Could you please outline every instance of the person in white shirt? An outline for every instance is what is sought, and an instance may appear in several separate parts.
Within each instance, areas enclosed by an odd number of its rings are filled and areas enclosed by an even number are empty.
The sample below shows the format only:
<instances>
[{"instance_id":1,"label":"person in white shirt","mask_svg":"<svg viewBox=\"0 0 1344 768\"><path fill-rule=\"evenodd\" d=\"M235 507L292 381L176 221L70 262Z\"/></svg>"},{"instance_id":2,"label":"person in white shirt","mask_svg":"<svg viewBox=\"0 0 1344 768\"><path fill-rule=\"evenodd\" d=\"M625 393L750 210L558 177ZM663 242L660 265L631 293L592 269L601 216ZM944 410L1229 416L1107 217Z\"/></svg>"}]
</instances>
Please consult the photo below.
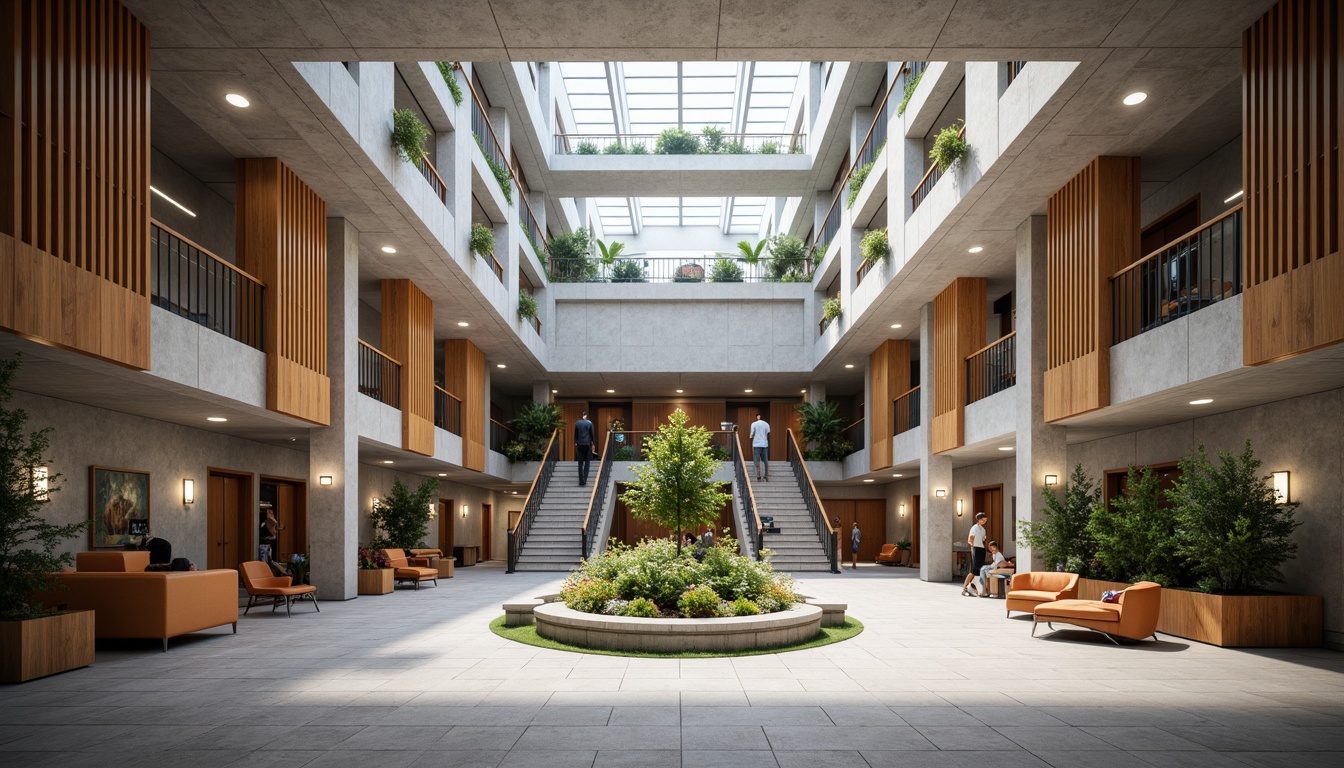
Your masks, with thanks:
<instances>
[{"instance_id":1,"label":"person in white shirt","mask_svg":"<svg viewBox=\"0 0 1344 768\"><path fill-rule=\"evenodd\" d=\"M768 480L769 465L768 460L768 454L770 426L764 420L762 414L758 413L756 419L750 427L750 435L752 447L753 465L757 480ZM761 472L764 467L764 478Z\"/></svg>"},{"instance_id":2,"label":"person in white shirt","mask_svg":"<svg viewBox=\"0 0 1344 768\"><path fill-rule=\"evenodd\" d=\"M972 551L972 561L965 578L962 592L962 596L971 596L969 589L973 580L979 573L985 562L987 551L985 546L986 532L984 525L988 518L984 512L975 514L975 522L968 535L967 542Z\"/></svg>"},{"instance_id":3,"label":"person in white shirt","mask_svg":"<svg viewBox=\"0 0 1344 768\"><path fill-rule=\"evenodd\" d=\"M1008 567L1006 558L1001 552L997 541L990 540L987 544L987 548L991 561L980 568L971 586L971 591L980 597L989 597L989 592L987 586L990 572L996 569Z\"/></svg>"}]
</instances>

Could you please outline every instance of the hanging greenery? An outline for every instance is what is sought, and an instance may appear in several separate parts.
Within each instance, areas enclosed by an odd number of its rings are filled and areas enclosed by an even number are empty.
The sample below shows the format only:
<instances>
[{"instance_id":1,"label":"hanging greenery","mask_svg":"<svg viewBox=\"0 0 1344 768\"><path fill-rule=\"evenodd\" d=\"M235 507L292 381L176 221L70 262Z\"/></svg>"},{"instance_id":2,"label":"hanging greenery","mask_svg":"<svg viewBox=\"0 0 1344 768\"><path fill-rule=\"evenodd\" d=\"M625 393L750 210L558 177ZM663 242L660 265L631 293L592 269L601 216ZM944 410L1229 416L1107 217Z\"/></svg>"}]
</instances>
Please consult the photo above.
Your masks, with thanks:
<instances>
[{"instance_id":1,"label":"hanging greenery","mask_svg":"<svg viewBox=\"0 0 1344 768\"><path fill-rule=\"evenodd\" d=\"M391 141L399 157L406 162L418 162L428 155L426 147L430 131L420 121L416 114L410 109L400 109L393 112L394 122L391 137Z\"/></svg>"},{"instance_id":2,"label":"hanging greenery","mask_svg":"<svg viewBox=\"0 0 1344 768\"><path fill-rule=\"evenodd\" d=\"M521 319L530 321L537 317L539 310L539 305L535 298L525 290L520 289L519 293L518 310L518 314Z\"/></svg>"},{"instance_id":3,"label":"hanging greenery","mask_svg":"<svg viewBox=\"0 0 1344 768\"><path fill-rule=\"evenodd\" d=\"M917 87L920 80L926 70L922 70L921 72L912 78L908 77L905 84L903 97L897 109L897 116L903 116L908 106L910 100Z\"/></svg>"},{"instance_id":4,"label":"hanging greenery","mask_svg":"<svg viewBox=\"0 0 1344 768\"><path fill-rule=\"evenodd\" d=\"M449 62L439 61L436 64L450 92L455 104L459 106L463 103L463 93L453 71L461 66L456 62Z\"/></svg>"},{"instance_id":5,"label":"hanging greenery","mask_svg":"<svg viewBox=\"0 0 1344 768\"><path fill-rule=\"evenodd\" d=\"M930 160L937 164L940 172L945 172L952 164L962 160L967 156L969 148L964 138L961 134L961 129L964 122L960 120L956 123L946 127L938 133L929 154Z\"/></svg>"},{"instance_id":6,"label":"hanging greenery","mask_svg":"<svg viewBox=\"0 0 1344 768\"><path fill-rule=\"evenodd\" d=\"M829 321L833 320L842 314L842 307L839 297L829 297L823 301L823 317Z\"/></svg>"},{"instance_id":7,"label":"hanging greenery","mask_svg":"<svg viewBox=\"0 0 1344 768\"><path fill-rule=\"evenodd\" d=\"M863 260L870 263L886 258L890 253L888 237L886 230L870 230L865 233L860 244L860 254Z\"/></svg>"},{"instance_id":8,"label":"hanging greenery","mask_svg":"<svg viewBox=\"0 0 1344 768\"><path fill-rule=\"evenodd\" d=\"M492 229L480 223L473 223L470 234L470 251L482 257L487 257L493 254L495 241Z\"/></svg>"},{"instance_id":9,"label":"hanging greenery","mask_svg":"<svg viewBox=\"0 0 1344 768\"><path fill-rule=\"evenodd\" d=\"M480 136L473 134L477 144L487 164L500 187L504 197L509 204L513 203L512 188L512 178L509 169L494 159L485 149Z\"/></svg>"}]
</instances>

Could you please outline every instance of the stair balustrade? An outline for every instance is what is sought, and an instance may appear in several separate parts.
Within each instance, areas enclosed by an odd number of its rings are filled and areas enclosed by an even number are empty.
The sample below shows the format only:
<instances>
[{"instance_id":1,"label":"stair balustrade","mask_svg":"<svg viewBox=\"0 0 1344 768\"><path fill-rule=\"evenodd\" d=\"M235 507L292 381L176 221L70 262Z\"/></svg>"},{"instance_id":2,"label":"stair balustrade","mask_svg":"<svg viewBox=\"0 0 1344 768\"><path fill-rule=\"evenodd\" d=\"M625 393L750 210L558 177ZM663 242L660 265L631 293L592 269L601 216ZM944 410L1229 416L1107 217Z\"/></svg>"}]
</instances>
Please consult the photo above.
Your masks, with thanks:
<instances>
[{"instance_id":1,"label":"stair balustrade","mask_svg":"<svg viewBox=\"0 0 1344 768\"><path fill-rule=\"evenodd\" d=\"M744 529L748 526L754 526L753 531L754 556L758 560L763 559L761 554L764 547L764 528L757 509L753 490L748 479L744 456L734 432L731 446L735 485L739 498L739 503L745 522Z\"/></svg>"},{"instance_id":2,"label":"stair balustrade","mask_svg":"<svg viewBox=\"0 0 1344 768\"><path fill-rule=\"evenodd\" d=\"M534 518L544 496L559 458L560 445L559 440L561 430L556 430L550 438L541 464L529 490L522 512L513 528L508 530L507 573L514 573L521 551Z\"/></svg>"},{"instance_id":3,"label":"stair balustrade","mask_svg":"<svg viewBox=\"0 0 1344 768\"><path fill-rule=\"evenodd\" d=\"M799 487L806 507L812 517L818 533L827 548L827 556L832 572L839 572L837 558L837 533L825 515L825 511L815 487L792 429L787 429L787 458Z\"/></svg>"},{"instance_id":4,"label":"stair balustrade","mask_svg":"<svg viewBox=\"0 0 1344 768\"><path fill-rule=\"evenodd\" d=\"M593 553L605 502L614 459L614 433L609 431L606 436L593 489L581 531L582 543L581 551L584 558L590 557Z\"/></svg>"}]
</instances>

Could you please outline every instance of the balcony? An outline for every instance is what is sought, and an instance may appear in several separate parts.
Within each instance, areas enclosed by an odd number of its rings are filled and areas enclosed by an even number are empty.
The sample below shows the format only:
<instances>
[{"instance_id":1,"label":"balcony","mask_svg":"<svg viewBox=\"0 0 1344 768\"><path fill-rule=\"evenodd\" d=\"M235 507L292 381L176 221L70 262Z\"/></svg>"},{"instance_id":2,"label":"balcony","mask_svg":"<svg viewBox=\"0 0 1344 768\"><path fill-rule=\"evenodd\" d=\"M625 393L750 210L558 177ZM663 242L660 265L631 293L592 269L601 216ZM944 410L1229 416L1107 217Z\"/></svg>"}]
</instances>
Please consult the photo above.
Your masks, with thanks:
<instances>
[{"instance_id":1,"label":"balcony","mask_svg":"<svg viewBox=\"0 0 1344 768\"><path fill-rule=\"evenodd\" d=\"M441 387L436 385L434 391L435 414L434 419L435 426L451 433L461 436L462 401Z\"/></svg>"},{"instance_id":2,"label":"balcony","mask_svg":"<svg viewBox=\"0 0 1344 768\"><path fill-rule=\"evenodd\" d=\"M894 424L893 434L898 435L920 426L920 387L916 386L893 400L893 414Z\"/></svg>"},{"instance_id":3,"label":"balcony","mask_svg":"<svg viewBox=\"0 0 1344 768\"><path fill-rule=\"evenodd\" d=\"M263 343L263 318L264 284L257 279L156 222L151 220L150 239L153 263L151 286L151 304L261 351Z\"/></svg>"},{"instance_id":4,"label":"balcony","mask_svg":"<svg viewBox=\"0 0 1344 768\"><path fill-rule=\"evenodd\" d=\"M911 211L917 210L921 203L930 195L940 179L946 174L946 170L939 168L938 164L931 162L930 166L911 194ZM966 128L963 123L957 135L964 140Z\"/></svg>"},{"instance_id":5,"label":"balcony","mask_svg":"<svg viewBox=\"0 0 1344 768\"><path fill-rule=\"evenodd\" d=\"M400 388L401 364L360 339L358 346L357 375L359 393L394 408L400 408Z\"/></svg>"},{"instance_id":6,"label":"balcony","mask_svg":"<svg viewBox=\"0 0 1344 768\"><path fill-rule=\"evenodd\" d=\"M421 158L415 161L416 167L429 184L434 193L444 205L448 204L447 198L448 192L446 184L427 158Z\"/></svg>"},{"instance_id":7,"label":"balcony","mask_svg":"<svg viewBox=\"0 0 1344 768\"><path fill-rule=\"evenodd\" d=\"M489 449L497 453L504 454L507 446L511 443L517 440L517 432L503 423L492 418L490 421Z\"/></svg>"},{"instance_id":8,"label":"balcony","mask_svg":"<svg viewBox=\"0 0 1344 768\"><path fill-rule=\"evenodd\" d=\"M554 134L554 155L594 155L615 156L660 154L665 155L751 155L802 154L806 145L806 133L717 133L709 137L693 134L694 146L687 142L686 151L671 152L659 151L657 145L660 134L578 134Z\"/></svg>"},{"instance_id":9,"label":"balcony","mask_svg":"<svg viewBox=\"0 0 1344 768\"><path fill-rule=\"evenodd\" d=\"M965 362L966 370L966 405L970 404L1012 387L1016 380L1015 330L967 357Z\"/></svg>"}]
</instances>

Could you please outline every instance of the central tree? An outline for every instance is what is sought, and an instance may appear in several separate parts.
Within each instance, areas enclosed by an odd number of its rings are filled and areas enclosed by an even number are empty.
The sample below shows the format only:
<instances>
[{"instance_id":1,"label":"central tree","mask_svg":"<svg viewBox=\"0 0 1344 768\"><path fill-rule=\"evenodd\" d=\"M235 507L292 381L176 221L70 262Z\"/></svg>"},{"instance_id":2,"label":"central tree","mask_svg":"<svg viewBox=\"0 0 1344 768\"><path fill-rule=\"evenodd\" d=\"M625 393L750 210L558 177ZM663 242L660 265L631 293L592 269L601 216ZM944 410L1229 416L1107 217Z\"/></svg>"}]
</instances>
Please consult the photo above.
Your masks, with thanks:
<instances>
[{"instance_id":1,"label":"central tree","mask_svg":"<svg viewBox=\"0 0 1344 768\"><path fill-rule=\"evenodd\" d=\"M684 530L689 527L698 528L716 521L723 506L731 500L731 495L719 491L719 485L710 480L721 463L710 456L710 433L702 427L687 425L688 416L678 408L655 435L648 437L645 444L646 464L634 468L637 479L621 497L637 518L653 521L676 531L678 555L681 551Z\"/></svg>"}]
</instances>

